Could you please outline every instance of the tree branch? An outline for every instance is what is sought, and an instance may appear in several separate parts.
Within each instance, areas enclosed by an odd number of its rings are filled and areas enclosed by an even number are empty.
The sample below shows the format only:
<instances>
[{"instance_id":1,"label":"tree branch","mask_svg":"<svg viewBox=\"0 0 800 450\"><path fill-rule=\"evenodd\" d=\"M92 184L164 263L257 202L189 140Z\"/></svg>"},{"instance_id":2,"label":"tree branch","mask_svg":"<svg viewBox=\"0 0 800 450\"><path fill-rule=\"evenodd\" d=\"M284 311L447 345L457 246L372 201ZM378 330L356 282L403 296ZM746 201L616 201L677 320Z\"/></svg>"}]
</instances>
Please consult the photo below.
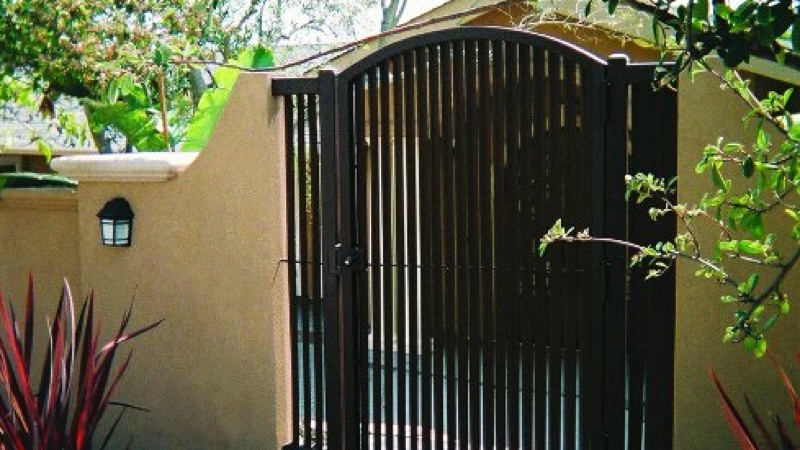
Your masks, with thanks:
<instances>
[{"instance_id":1,"label":"tree branch","mask_svg":"<svg viewBox=\"0 0 800 450\"><path fill-rule=\"evenodd\" d=\"M187 64L214 65L239 69L246 72L275 72L298 66L332 54L343 52L381 38L443 22L465 17L500 8L510 4L525 4L526 0L510 0L502 3L471 8L463 11L401 26L341 45L332 48L282 65L269 68L259 68L255 69L242 67L235 64L223 63L208 60L174 57L171 62L178 64Z\"/></svg>"}]
</instances>

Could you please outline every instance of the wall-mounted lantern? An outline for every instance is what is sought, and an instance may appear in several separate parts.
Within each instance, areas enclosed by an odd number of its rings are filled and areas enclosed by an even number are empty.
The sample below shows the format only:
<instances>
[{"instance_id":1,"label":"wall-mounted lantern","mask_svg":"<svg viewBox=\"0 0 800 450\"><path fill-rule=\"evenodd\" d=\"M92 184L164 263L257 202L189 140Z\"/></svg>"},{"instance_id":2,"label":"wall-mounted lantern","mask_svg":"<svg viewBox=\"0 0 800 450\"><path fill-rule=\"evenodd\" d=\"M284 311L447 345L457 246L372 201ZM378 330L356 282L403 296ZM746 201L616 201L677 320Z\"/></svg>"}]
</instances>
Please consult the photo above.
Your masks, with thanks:
<instances>
[{"instance_id":1,"label":"wall-mounted lantern","mask_svg":"<svg viewBox=\"0 0 800 450\"><path fill-rule=\"evenodd\" d=\"M97 215L100 220L101 241L104 246L127 247L131 245L132 229L134 214L128 202L123 198L118 197L107 202Z\"/></svg>"}]
</instances>

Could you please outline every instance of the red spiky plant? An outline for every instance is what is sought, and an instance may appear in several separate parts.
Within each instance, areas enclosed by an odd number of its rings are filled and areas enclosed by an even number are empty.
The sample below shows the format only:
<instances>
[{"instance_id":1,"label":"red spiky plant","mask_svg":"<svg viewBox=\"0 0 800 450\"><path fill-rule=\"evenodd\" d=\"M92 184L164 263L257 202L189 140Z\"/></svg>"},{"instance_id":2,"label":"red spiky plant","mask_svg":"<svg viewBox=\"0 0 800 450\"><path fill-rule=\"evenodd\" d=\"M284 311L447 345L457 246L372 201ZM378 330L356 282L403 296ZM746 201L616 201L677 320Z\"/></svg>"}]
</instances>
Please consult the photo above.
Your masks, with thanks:
<instances>
[{"instance_id":1,"label":"red spiky plant","mask_svg":"<svg viewBox=\"0 0 800 450\"><path fill-rule=\"evenodd\" d=\"M114 359L121 344L157 326L161 321L132 332L127 331L132 309L126 311L112 341L102 346L98 345L100 331L94 311L94 294L90 295L83 305L76 321L75 307L69 286L65 279L55 316L49 328L49 341L38 384L34 387L31 370L32 354L34 343L34 296L32 275L29 279L23 328L19 324L12 309L8 306L0 291L0 450L47 450L51 449L80 450L93 448L93 438L101 419L111 405L119 405L121 410L100 444L100 448L106 447L123 414L131 405L119 404L112 401L122 376L126 371L131 357L130 352L121 364L114 366Z\"/></svg>"},{"instance_id":2,"label":"red spiky plant","mask_svg":"<svg viewBox=\"0 0 800 450\"><path fill-rule=\"evenodd\" d=\"M761 445L759 445L754 435L724 389L715 371L712 369L710 374L720 396L721 407L732 433L743 450L757 450L761 449L778 450L794 450L798 448L795 444L786 425L776 413L771 418L774 426L775 434L771 433L761 416L754 407L748 396L744 395L745 405L754 425L760 436ZM767 355L780 375L794 410L794 422L800 428L800 399L784 369L773 355L768 351ZM800 353L797 358L800 362Z\"/></svg>"}]
</instances>

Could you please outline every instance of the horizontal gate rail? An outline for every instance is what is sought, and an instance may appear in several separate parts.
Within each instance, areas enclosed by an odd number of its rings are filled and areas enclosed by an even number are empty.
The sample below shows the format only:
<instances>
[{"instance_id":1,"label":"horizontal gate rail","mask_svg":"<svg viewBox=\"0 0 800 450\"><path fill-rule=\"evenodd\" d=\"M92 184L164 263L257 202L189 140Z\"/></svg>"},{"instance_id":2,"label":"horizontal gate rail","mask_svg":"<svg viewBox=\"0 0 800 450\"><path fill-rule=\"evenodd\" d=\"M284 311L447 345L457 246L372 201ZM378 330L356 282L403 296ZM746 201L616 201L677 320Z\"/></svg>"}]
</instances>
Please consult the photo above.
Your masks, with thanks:
<instances>
[{"instance_id":1,"label":"horizontal gate rail","mask_svg":"<svg viewBox=\"0 0 800 450\"><path fill-rule=\"evenodd\" d=\"M301 94L310 94L319 95L319 79L316 77L277 77L272 79L272 92L274 96L289 96Z\"/></svg>"}]
</instances>

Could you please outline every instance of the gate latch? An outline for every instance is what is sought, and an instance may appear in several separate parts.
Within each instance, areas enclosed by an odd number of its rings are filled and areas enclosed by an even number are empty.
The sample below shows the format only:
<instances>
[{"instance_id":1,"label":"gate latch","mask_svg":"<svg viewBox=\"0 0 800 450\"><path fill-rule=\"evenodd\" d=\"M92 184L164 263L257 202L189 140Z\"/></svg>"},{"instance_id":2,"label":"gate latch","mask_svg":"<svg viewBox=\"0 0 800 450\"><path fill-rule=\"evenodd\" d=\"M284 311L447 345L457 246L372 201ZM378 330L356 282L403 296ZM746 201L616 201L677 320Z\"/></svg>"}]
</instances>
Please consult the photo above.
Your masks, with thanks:
<instances>
[{"instance_id":1,"label":"gate latch","mask_svg":"<svg viewBox=\"0 0 800 450\"><path fill-rule=\"evenodd\" d=\"M337 244L335 250L336 267L338 270L347 269L363 269L365 265L362 251L357 248L344 248L341 244Z\"/></svg>"}]
</instances>

